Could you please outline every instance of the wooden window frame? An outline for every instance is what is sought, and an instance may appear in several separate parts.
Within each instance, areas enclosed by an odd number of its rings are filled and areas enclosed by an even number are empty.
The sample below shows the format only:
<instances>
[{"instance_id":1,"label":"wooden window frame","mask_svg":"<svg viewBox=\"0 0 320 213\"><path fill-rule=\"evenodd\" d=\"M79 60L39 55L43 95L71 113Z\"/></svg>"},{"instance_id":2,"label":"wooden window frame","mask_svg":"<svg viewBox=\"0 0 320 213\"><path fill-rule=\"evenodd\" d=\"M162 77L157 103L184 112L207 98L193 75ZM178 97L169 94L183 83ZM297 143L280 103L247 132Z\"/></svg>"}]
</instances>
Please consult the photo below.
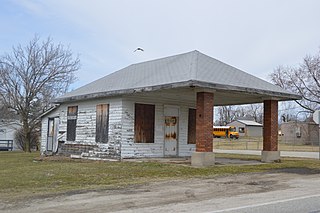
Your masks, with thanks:
<instances>
[{"instance_id":1,"label":"wooden window frame","mask_svg":"<svg viewBox=\"0 0 320 213\"><path fill-rule=\"evenodd\" d=\"M134 130L134 139L135 143L154 143L155 123L155 105L147 104L142 104L136 103L135 105L135 109Z\"/></svg>"},{"instance_id":2,"label":"wooden window frame","mask_svg":"<svg viewBox=\"0 0 320 213\"><path fill-rule=\"evenodd\" d=\"M76 129L78 113L78 106L68 106L67 111L67 135L66 137L67 141L75 141L76 139Z\"/></svg>"},{"instance_id":3,"label":"wooden window frame","mask_svg":"<svg viewBox=\"0 0 320 213\"><path fill-rule=\"evenodd\" d=\"M47 137L46 142L46 151L53 151L53 145L54 129L54 118L50 117L48 119ZM49 148L49 144L51 145ZM50 139L50 144L49 142Z\"/></svg>"}]
</instances>

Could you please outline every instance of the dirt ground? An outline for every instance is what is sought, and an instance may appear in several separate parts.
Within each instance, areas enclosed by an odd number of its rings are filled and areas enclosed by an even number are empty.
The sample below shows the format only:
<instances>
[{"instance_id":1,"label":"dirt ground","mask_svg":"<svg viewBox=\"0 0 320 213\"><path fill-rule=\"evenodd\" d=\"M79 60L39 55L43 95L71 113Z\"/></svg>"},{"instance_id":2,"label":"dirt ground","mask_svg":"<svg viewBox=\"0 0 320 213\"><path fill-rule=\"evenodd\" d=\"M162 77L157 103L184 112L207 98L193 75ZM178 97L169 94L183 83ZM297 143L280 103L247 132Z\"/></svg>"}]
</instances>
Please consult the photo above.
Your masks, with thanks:
<instances>
[{"instance_id":1,"label":"dirt ground","mask_svg":"<svg viewBox=\"0 0 320 213\"><path fill-rule=\"evenodd\" d=\"M142 185L136 185L125 188L101 191L96 191L77 194L65 194L53 197L45 198L40 198L12 203L0 203L0 212L95 212L151 212L147 209L152 207L152 212L162 212L161 209L167 205L190 204L196 204L214 198L224 198L233 197L238 195L260 193L283 190L294 187L292 184L298 179L319 179L319 174L316 174L312 171L304 169L288 169L265 173L244 174L224 176L208 179L193 179L183 180L165 181ZM194 209L188 209L183 212L202 212Z\"/></svg>"}]
</instances>

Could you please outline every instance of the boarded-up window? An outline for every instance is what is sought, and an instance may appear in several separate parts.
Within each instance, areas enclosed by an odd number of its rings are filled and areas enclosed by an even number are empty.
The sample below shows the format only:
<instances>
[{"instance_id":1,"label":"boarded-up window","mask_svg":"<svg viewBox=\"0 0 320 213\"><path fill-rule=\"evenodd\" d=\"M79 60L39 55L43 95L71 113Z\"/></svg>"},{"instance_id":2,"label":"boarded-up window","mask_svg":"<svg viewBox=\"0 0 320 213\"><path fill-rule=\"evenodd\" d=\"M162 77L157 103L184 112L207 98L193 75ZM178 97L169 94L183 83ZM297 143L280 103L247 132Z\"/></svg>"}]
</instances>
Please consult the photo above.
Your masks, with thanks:
<instances>
[{"instance_id":1,"label":"boarded-up window","mask_svg":"<svg viewBox=\"0 0 320 213\"><path fill-rule=\"evenodd\" d=\"M134 130L135 138L135 142L138 143L154 143L154 133L155 113L155 107L154 105L140 104L135 104L135 132Z\"/></svg>"},{"instance_id":2,"label":"boarded-up window","mask_svg":"<svg viewBox=\"0 0 320 213\"><path fill-rule=\"evenodd\" d=\"M109 119L109 105L107 104L96 105L96 142L105 143L109 142L108 141L108 137Z\"/></svg>"},{"instance_id":3,"label":"boarded-up window","mask_svg":"<svg viewBox=\"0 0 320 213\"><path fill-rule=\"evenodd\" d=\"M196 109L189 109L188 122L188 144L195 144L196 142Z\"/></svg>"},{"instance_id":4,"label":"boarded-up window","mask_svg":"<svg viewBox=\"0 0 320 213\"><path fill-rule=\"evenodd\" d=\"M75 141L76 137L76 126L77 122L78 106L70 106L68 107L67 118L67 141Z\"/></svg>"}]
</instances>

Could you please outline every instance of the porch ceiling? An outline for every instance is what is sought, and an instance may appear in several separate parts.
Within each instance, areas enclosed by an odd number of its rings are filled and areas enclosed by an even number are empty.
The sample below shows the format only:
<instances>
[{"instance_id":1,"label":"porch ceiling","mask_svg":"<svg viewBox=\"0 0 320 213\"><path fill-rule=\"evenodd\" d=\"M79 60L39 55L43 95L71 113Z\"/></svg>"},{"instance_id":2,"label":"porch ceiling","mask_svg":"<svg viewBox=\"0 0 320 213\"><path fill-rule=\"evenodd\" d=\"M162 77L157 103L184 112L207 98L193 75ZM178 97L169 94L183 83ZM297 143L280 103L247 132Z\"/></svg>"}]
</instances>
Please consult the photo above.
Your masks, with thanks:
<instances>
[{"instance_id":1,"label":"porch ceiling","mask_svg":"<svg viewBox=\"0 0 320 213\"><path fill-rule=\"evenodd\" d=\"M147 100L145 101L156 99L160 99L166 101L170 103L177 102L184 102L192 104L196 104L196 96L197 92L205 91L214 93L214 106L235 105L248 104L257 103L261 103L265 100L271 100L269 99L278 100L287 100L282 97L276 97L275 95L261 94L259 93L228 90L217 90L208 88L194 87L187 87L181 88L166 89L149 92L141 92L135 93L124 97L133 97L133 98L137 97Z\"/></svg>"}]
</instances>

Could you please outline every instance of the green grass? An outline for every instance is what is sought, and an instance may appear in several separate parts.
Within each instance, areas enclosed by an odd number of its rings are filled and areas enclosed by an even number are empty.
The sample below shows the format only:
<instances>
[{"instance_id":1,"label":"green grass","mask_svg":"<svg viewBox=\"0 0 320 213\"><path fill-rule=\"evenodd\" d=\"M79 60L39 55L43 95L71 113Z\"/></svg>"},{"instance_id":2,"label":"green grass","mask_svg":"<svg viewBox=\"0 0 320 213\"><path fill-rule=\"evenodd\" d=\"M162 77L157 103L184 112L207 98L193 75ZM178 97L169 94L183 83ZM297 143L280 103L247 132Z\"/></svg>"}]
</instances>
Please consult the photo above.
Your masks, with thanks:
<instances>
[{"instance_id":1,"label":"green grass","mask_svg":"<svg viewBox=\"0 0 320 213\"><path fill-rule=\"evenodd\" d=\"M251 172L264 172L272 169L285 168L300 167L312 169L320 171L320 162L316 160L301 160L285 159L280 163L253 165L240 165L216 166L204 168L194 168L189 166L165 163L151 162L113 162L95 161L73 160L72 159L53 161L35 161L34 158L39 157L39 153L4 152L0 152L0 200L5 200L22 199L41 196L49 196L61 193L90 190L100 190L124 187L129 185L142 184L165 180L193 178L208 178L220 175L224 175ZM217 157L244 158L239 155L227 155L217 154ZM249 159L257 159L257 157L252 157Z\"/></svg>"}]
</instances>

